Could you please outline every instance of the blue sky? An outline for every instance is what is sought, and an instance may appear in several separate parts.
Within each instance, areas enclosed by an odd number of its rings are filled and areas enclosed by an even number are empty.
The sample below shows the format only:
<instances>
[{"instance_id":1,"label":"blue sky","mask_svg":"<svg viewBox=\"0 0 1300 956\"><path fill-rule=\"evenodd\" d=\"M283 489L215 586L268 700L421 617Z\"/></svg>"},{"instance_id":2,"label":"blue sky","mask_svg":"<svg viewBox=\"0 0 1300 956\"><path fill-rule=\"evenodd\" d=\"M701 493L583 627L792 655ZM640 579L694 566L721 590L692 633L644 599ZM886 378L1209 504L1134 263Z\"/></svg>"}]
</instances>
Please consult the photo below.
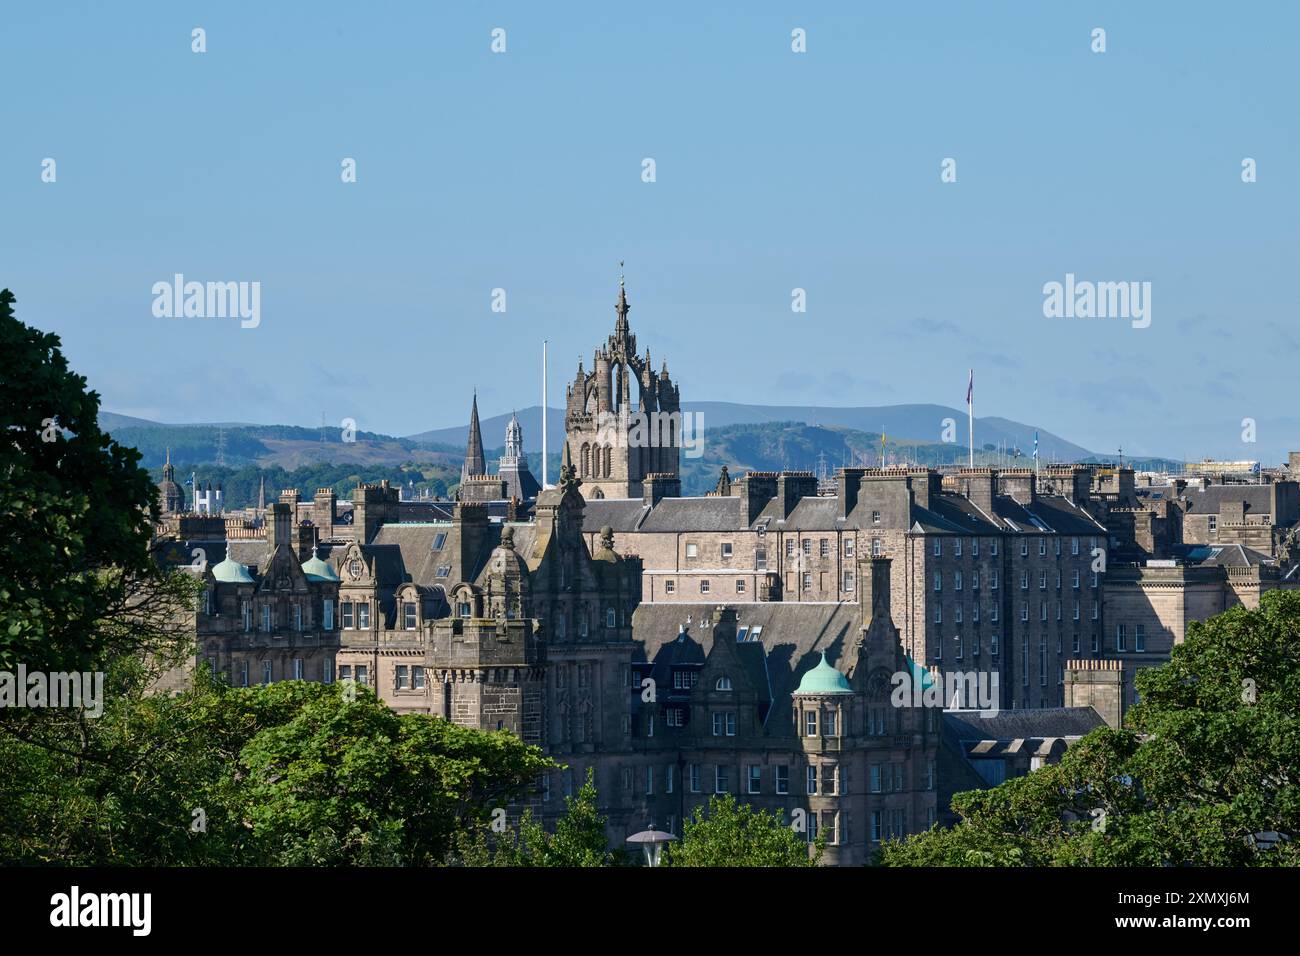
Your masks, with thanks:
<instances>
[{"instance_id":1,"label":"blue sky","mask_svg":"<svg viewBox=\"0 0 1300 956\"><path fill-rule=\"evenodd\" d=\"M362 428L401 435L463 421L474 386L485 416L537 403L540 340L551 341L552 400L612 328L619 259L625 259L633 329L691 398L777 404L963 403L967 368L976 367L976 412L1032 422L1097 451L1277 460L1300 442L1292 373L1300 353L1295 286L1300 160L1291 41L1300 25L1296 4L1122 3L663 3L645 5L501 3L19 5L6 11L0 94L5 146L0 152L0 284L13 288L22 320L62 335L69 356L114 411L169 421L335 422L352 416ZM153 317L151 285L179 272L194 280L261 282L261 325L242 330L237 320ZM1151 281L1152 323L1044 318L1042 285L1069 274L1098 281ZM340 182L342 158L356 158L358 183ZM940 161L957 159L957 183L940 183ZM1242 158L1258 161L1258 183L1241 183ZM791 53L790 31L806 29L808 53ZM208 52L191 53L192 28L206 29ZM791 313L794 287L807 289L808 312ZM43 158L57 160L57 183L40 182ZM491 312L491 289L506 289L507 313ZM506 29L507 53L490 52L494 27ZM1258 443L1240 441L1245 417L1257 420ZM1106 53L1090 50L1093 27L1106 29ZM655 159L657 182L641 182L642 158Z\"/></svg>"}]
</instances>

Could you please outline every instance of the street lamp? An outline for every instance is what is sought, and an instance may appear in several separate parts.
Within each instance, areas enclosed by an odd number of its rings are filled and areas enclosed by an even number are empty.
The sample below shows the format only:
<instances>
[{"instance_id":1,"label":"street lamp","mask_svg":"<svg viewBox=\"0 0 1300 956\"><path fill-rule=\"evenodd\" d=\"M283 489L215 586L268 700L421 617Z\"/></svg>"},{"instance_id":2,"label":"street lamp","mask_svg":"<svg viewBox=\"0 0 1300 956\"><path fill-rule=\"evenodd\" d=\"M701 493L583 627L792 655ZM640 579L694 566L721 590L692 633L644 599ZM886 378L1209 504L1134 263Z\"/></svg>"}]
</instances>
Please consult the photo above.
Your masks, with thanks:
<instances>
[{"instance_id":1,"label":"street lamp","mask_svg":"<svg viewBox=\"0 0 1300 956\"><path fill-rule=\"evenodd\" d=\"M672 834L658 830L651 824L650 829L631 835L625 842L640 846L643 852L647 866L652 867L659 866L663 847L669 842L676 839Z\"/></svg>"}]
</instances>

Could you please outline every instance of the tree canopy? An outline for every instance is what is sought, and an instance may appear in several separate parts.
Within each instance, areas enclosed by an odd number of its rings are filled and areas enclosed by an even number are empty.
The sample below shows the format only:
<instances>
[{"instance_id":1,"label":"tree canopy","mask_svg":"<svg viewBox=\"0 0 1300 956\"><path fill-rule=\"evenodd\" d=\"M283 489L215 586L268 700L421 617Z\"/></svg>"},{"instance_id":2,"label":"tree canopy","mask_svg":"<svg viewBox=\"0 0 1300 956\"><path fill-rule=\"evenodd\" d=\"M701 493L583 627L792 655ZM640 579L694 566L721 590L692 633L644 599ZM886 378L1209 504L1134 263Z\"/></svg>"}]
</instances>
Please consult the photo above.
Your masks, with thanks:
<instances>
[{"instance_id":1,"label":"tree canopy","mask_svg":"<svg viewBox=\"0 0 1300 956\"><path fill-rule=\"evenodd\" d=\"M1234 608L1207 621L1189 624L1185 642L1174 647L1169 663L1140 671L1136 680L1140 701L1128 715L1125 730L1097 729L1070 748L1059 762L991 789L954 795L953 807L963 819L951 830L934 830L884 845L880 860L889 865L977 865L1202 866L1295 865L1300 859L1295 840L1300 824L1300 592L1266 592L1258 609Z\"/></svg>"},{"instance_id":2,"label":"tree canopy","mask_svg":"<svg viewBox=\"0 0 1300 956\"><path fill-rule=\"evenodd\" d=\"M820 836L810 845L804 835L782 821L779 815L744 804L738 804L732 795L712 797L707 808L697 807L691 817L684 822L681 842L667 844L664 865L683 867L786 867L819 865L824 846L824 838Z\"/></svg>"}]
</instances>

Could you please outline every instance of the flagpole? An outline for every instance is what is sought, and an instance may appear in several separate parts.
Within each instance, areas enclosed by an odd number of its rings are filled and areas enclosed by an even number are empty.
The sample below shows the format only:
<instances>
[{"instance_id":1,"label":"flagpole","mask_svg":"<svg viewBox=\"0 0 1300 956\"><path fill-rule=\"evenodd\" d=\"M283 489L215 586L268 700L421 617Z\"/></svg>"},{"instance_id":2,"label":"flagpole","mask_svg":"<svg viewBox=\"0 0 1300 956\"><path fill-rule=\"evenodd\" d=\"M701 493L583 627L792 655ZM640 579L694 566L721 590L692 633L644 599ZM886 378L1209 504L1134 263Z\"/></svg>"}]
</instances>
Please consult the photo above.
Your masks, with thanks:
<instances>
[{"instance_id":1,"label":"flagpole","mask_svg":"<svg viewBox=\"0 0 1300 956\"><path fill-rule=\"evenodd\" d=\"M968 405L969 447L969 466L974 469L973 415L973 369L971 368L968 389Z\"/></svg>"}]
</instances>

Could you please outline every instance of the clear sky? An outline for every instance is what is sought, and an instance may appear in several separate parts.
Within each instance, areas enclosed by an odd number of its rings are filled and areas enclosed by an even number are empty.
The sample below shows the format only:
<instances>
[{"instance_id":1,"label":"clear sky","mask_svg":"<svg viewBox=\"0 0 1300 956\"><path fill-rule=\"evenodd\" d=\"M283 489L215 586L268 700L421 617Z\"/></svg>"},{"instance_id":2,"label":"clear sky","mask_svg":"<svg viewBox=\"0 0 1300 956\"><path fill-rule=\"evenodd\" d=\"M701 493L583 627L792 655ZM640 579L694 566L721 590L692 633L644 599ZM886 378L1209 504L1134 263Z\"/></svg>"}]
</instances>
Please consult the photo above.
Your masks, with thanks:
<instances>
[{"instance_id":1,"label":"clear sky","mask_svg":"<svg viewBox=\"0 0 1300 956\"><path fill-rule=\"evenodd\" d=\"M360 428L402 435L464 421L475 385L484 416L538 403L541 339L551 340L551 402L612 328L619 259L625 260L633 329L690 398L790 405L963 404L968 367L976 367L976 413L1030 421L1096 451L1276 460L1300 444L1295 382L1300 343L1295 284L1300 166L1295 70L1300 4L1174 3L244 3L10 4L0 65L0 284L14 289L21 319L63 336L66 351L113 411L161 420L314 424L354 417ZM1152 282L1151 323L1043 317L1043 283L1078 279ZM154 317L152 286L180 272L189 280L261 282L261 321ZM1258 443L1242 443L1242 418L1256 419ZM191 52L192 28L206 29L207 53ZM807 30L807 53L791 52L792 29ZM944 158L957 160L957 182L939 181ZM357 183L341 182L343 158L356 159ZM1244 157L1256 159L1258 182L1241 182ZM793 288L806 289L807 313L791 312ZM491 312L492 289L506 289L506 313ZM1091 51L1093 28L1106 29L1106 53ZM57 182L41 182L43 159L56 160ZM506 53L490 51L496 27L506 30ZM655 159L657 182L642 182L644 158Z\"/></svg>"}]
</instances>

